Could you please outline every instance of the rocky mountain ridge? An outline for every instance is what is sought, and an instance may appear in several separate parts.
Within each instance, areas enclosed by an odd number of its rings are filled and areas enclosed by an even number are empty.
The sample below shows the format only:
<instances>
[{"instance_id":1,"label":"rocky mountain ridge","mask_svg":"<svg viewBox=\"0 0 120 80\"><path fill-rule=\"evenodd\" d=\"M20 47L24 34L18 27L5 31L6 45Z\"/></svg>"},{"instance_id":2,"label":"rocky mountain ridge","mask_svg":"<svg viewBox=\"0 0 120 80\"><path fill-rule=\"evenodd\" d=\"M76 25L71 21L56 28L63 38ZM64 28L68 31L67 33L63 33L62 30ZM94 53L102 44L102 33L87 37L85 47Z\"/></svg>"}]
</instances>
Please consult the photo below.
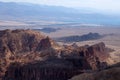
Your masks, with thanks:
<instances>
[{"instance_id":1,"label":"rocky mountain ridge","mask_svg":"<svg viewBox=\"0 0 120 80\"><path fill-rule=\"evenodd\" d=\"M103 38L105 35L101 35L98 33L94 33L90 32L90 33L79 36L79 35L68 36L59 38L57 38L54 40L61 42L67 42L65 43L70 42L75 42L84 41L95 40Z\"/></svg>"},{"instance_id":2,"label":"rocky mountain ridge","mask_svg":"<svg viewBox=\"0 0 120 80\"><path fill-rule=\"evenodd\" d=\"M110 56L109 55L104 43L103 42L90 46L73 46L75 45L67 46L68 45L64 46L58 44L50 38L46 36L45 36L40 33L36 31L28 30L2 30L4 31L0 31L0 78L3 80L34 80L66 80L77 74L80 74L85 72L82 70L99 70L104 69L107 65L106 59ZM30 74L31 76L27 75Z\"/></svg>"}]
</instances>

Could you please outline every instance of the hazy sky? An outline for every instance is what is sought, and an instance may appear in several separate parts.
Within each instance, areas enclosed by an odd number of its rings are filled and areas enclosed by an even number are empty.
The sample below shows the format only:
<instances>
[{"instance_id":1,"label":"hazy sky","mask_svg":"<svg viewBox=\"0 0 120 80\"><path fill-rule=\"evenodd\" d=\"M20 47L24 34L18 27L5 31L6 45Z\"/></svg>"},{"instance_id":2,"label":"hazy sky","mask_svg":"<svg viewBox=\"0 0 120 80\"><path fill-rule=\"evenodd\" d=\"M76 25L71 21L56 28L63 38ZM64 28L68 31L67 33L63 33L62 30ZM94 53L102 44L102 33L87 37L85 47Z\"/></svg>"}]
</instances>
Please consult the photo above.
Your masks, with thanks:
<instances>
[{"instance_id":1,"label":"hazy sky","mask_svg":"<svg viewBox=\"0 0 120 80\"><path fill-rule=\"evenodd\" d=\"M115 13L119 14L120 12L120 0L0 0L0 1L9 2L24 2L35 3L39 4L52 5L62 6L75 8L79 9L80 8L85 8L83 7L90 9L94 9L94 10L106 12L110 13L114 13L117 14Z\"/></svg>"}]
</instances>

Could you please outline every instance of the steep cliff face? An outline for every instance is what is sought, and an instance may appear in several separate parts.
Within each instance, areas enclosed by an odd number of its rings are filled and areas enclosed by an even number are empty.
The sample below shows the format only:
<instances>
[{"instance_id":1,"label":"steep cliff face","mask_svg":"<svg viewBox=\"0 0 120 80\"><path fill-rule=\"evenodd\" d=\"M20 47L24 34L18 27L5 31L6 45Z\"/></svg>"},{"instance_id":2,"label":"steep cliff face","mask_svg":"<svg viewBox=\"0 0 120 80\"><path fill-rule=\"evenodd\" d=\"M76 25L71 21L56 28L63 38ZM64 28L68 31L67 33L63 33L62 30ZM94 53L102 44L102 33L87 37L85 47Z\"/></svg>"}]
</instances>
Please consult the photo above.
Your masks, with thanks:
<instances>
[{"instance_id":1,"label":"steep cliff face","mask_svg":"<svg viewBox=\"0 0 120 80\"><path fill-rule=\"evenodd\" d=\"M95 70L103 68L105 68L107 65L106 61L105 63L106 59L110 56L109 55L104 43L103 42L90 46L76 47L78 48L70 46L68 47L69 46L65 47L65 49L61 52L61 56L67 60L72 61L74 65L77 65L75 66L81 69L91 69Z\"/></svg>"},{"instance_id":2,"label":"steep cliff face","mask_svg":"<svg viewBox=\"0 0 120 80\"><path fill-rule=\"evenodd\" d=\"M83 51L82 53L81 51L81 56L82 54L85 58L86 57L87 60L92 67L93 71L94 70L102 68L105 68L107 64L105 61L106 61L106 60L109 56L109 55L104 43L102 42L88 47L87 46L87 50Z\"/></svg>"},{"instance_id":3,"label":"steep cliff face","mask_svg":"<svg viewBox=\"0 0 120 80\"><path fill-rule=\"evenodd\" d=\"M99 70L104 68L108 65L107 64L105 61L109 56L104 43L100 43L90 46L84 46L80 47L74 44L75 45L67 46L61 46L56 43L51 39L50 38L45 36L38 32L30 30L3 30L5 31L0 31L0 78L3 78L3 80L47 80L66 80L77 74L83 73L84 71L82 70Z\"/></svg>"},{"instance_id":4,"label":"steep cliff face","mask_svg":"<svg viewBox=\"0 0 120 80\"><path fill-rule=\"evenodd\" d=\"M101 53L102 56L100 56L98 57L95 52L103 52L106 51L102 48L105 47L104 43L100 43L98 44L92 46L82 47L80 47L76 48L71 46L67 47L63 50L61 50L60 55L62 57L55 56L51 58L51 57L44 61L39 61L31 63L21 65L19 64L11 64L8 68L6 72L6 74L3 80L11 80L9 79L18 80L50 80L67 80L74 76L80 74L85 72L83 71L92 70L96 70L101 69L106 67L106 63L102 61L105 61L99 59L105 54L107 55L109 55L105 53L103 54Z\"/></svg>"},{"instance_id":5,"label":"steep cliff face","mask_svg":"<svg viewBox=\"0 0 120 80\"><path fill-rule=\"evenodd\" d=\"M76 70L78 69L76 69L66 61L60 59L56 59L52 60L54 59L50 60L44 61L39 62L26 64L24 65L15 64L11 64L6 73L5 78L4 76L3 80L11 80L9 79L16 80L66 80L70 78L75 75L82 73L82 72Z\"/></svg>"},{"instance_id":6,"label":"steep cliff face","mask_svg":"<svg viewBox=\"0 0 120 80\"><path fill-rule=\"evenodd\" d=\"M57 44L53 42L55 41L52 42L51 39L45 36L38 32L29 30L2 30L4 31L0 31L0 77L2 76L5 71L5 68L12 62L16 62L14 61L21 62L26 62L33 61L38 57L39 59L40 55L34 54L32 53L35 53L38 48L39 48L40 51L39 52L42 50L49 49L50 47L53 48L52 45L53 47L53 43L55 44Z\"/></svg>"}]
</instances>

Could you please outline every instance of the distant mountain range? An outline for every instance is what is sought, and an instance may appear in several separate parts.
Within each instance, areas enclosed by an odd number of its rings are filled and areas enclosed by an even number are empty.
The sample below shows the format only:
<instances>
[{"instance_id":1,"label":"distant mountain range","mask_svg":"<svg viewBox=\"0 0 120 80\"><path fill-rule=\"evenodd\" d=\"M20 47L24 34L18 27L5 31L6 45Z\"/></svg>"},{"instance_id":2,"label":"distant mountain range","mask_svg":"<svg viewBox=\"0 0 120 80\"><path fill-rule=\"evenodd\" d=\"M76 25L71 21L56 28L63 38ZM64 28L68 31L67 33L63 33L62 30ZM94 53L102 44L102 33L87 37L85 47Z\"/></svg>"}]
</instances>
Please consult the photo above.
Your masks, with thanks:
<instances>
[{"instance_id":1,"label":"distant mountain range","mask_svg":"<svg viewBox=\"0 0 120 80\"><path fill-rule=\"evenodd\" d=\"M98 13L90 13L88 9L88 14L85 10L85 12L82 11L84 11L83 9L79 10L74 9L70 8L68 8L60 6L53 6L41 5L26 3L22 3L6 2L8 3L4 2L0 2L0 19L3 20L50 20L59 21L76 22L94 24L100 24L119 25L120 21L120 17L111 16Z\"/></svg>"},{"instance_id":2,"label":"distant mountain range","mask_svg":"<svg viewBox=\"0 0 120 80\"><path fill-rule=\"evenodd\" d=\"M68 42L77 42L82 41L95 40L99 39L104 37L104 35L100 35L99 33L87 33L89 34L85 34L81 36L77 35L74 36L62 37L54 40L67 43Z\"/></svg>"}]
</instances>

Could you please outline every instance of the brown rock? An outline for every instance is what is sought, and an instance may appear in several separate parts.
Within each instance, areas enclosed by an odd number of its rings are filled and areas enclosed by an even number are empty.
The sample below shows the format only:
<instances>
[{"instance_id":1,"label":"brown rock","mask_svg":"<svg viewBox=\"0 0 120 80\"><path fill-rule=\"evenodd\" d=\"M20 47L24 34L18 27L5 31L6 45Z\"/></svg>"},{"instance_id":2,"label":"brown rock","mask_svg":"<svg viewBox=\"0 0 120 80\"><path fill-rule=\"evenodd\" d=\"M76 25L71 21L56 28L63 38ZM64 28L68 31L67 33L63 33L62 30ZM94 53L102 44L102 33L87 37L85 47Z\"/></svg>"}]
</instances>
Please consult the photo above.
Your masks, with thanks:
<instances>
[{"instance_id":1,"label":"brown rock","mask_svg":"<svg viewBox=\"0 0 120 80\"><path fill-rule=\"evenodd\" d=\"M18 80L62 80L66 80L71 77L79 73L82 73L84 69L85 70L98 70L106 67L106 63L105 60L109 57L107 53L106 48L104 43L99 43L95 45L89 46L84 46L80 47L76 45L68 46L61 46L56 43L51 39L50 38L40 34L40 33L35 31L29 30L2 30L4 31L0 31L0 77L3 77L5 72L5 78L2 80L11 80L9 79ZM11 64L14 63L16 64Z\"/></svg>"}]
</instances>

